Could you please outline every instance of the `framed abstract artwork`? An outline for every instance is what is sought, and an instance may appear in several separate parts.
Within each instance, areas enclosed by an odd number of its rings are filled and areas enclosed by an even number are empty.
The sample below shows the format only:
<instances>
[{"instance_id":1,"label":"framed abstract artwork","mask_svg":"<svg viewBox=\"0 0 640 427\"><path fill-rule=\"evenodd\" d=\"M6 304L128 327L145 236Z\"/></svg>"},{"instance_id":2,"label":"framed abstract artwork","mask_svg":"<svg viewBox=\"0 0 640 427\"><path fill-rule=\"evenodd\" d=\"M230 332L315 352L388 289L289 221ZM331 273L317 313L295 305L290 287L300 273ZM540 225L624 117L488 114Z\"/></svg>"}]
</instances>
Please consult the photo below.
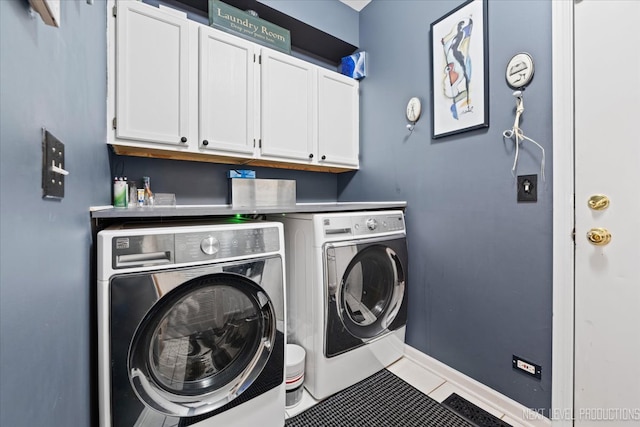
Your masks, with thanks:
<instances>
[{"instance_id":1,"label":"framed abstract artwork","mask_svg":"<svg viewBox=\"0 0 640 427\"><path fill-rule=\"evenodd\" d=\"M432 137L437 138L489 126L488 91L489 91L488 52L487 0L469 0L431 24L431 45L432 75L431 83L432 105Z\"/></svg>"}]
</instances>

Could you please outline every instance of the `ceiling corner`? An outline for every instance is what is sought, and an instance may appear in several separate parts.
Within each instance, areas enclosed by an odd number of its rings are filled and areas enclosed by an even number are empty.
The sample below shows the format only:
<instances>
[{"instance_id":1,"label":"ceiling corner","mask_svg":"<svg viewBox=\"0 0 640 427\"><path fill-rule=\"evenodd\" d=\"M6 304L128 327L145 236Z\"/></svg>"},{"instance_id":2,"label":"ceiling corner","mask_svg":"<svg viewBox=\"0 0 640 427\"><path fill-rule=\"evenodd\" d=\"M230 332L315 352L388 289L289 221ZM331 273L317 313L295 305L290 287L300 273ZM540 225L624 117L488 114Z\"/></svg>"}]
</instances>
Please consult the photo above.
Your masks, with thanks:
<instances>
[{"instance_id":1,"label":"ceiling corner","mask_svg":"<svg viewBox=\"0 0 640 427\"><path fill-rule=\"evenodd\" d=\"M373 0L338 0L345 4L357 11L359 12Z\"/></svg>"}]
</instances>

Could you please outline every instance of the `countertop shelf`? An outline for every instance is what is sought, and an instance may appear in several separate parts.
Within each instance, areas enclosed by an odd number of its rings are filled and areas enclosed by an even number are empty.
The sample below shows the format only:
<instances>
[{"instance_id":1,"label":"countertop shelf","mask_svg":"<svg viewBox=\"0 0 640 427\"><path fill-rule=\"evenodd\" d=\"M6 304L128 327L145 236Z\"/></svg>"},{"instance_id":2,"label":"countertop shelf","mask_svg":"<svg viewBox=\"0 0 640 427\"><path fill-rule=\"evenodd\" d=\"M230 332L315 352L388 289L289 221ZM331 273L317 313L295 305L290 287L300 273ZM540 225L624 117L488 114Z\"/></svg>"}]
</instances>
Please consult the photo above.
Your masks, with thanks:
<instances>
[{"instance_id":1,"label":"countertop shelf","mask_svg":"<svg viewBox=\"0 0 640 427\"><path fill-rule=\"evenodd\" d=\"M158 218L174 218L216 216L243 215L253 215L287 213L339 212L348 211L358 211L388 209L404 209L407 205L406 201L393 201L389 202L340 202L318 203L298 203L294 206L274 207L244 207L240 208L229 205L188 205L166 206L125 208L101 207L92 207L90 211L92 219L98 220Z\"/></svg>"}]
</instances>

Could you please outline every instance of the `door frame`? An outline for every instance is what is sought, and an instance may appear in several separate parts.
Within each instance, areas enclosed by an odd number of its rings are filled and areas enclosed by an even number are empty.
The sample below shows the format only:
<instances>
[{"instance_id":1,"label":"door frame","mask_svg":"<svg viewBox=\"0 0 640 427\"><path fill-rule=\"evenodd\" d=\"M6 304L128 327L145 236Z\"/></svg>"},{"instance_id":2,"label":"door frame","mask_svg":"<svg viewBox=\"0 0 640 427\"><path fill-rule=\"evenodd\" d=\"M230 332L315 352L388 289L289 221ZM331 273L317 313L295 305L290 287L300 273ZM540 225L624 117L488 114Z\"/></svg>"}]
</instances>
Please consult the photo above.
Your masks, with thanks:
<instances>
[{"instance_id":1,"label":"door frame","mask_svg":"<svg viewBox=\"0 0 640 427\"><path fill-rule=\"evenodd\" d=\"M574 394L574 325L575 249L574 142L574 1L555 1L550 3L552 8L552 76L553 140L553 273L552 366L552 393L550 418L554 427L573 426Z\"/></svg>"}]
</instances>

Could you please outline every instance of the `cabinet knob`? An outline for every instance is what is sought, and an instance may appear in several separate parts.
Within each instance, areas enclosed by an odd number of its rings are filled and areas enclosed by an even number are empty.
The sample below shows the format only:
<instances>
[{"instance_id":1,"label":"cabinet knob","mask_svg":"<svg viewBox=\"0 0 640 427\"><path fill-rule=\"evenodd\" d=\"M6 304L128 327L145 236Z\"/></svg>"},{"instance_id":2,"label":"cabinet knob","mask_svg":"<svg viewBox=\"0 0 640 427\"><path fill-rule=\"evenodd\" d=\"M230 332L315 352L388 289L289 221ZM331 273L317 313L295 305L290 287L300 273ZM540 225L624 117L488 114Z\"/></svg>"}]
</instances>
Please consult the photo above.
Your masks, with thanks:
<instances>
[{"instance_id":1,"label":"cabinet knob","mask_svg":"<svg viewBox=\"0 0 640 427\"><path fill-rule=\"evenodd\" d=\"M326 155L322 155L321 160L326 160Z\"/></svg>"},{"instance_id":2,"label":"cabinet knob","mask_svg":"<svg viewBox=\"0 0 640 427\"><path fill-rule=\"evenodd\" d=\"M187 142L187 138L183 136L180 141L183 143L186 143Z\"/></svg>"},{"instance_id":3,"label":"cabinet knob","mask_svg":"<svg viewBox=\"0 0 640 427\"><path fill-rule=\"evenodd\" d=\"M202 145L207 146L209 144L208 140L203 140L202 143Z\"/></svg>"},{"instance_id":4,"label":"cabinet knob","mask_svg":"<svg viewBox=\"0 0 640 427\"><path fill-rule=\"evenodd\" d=\"M312 152L310 155L309 153L309 159L312 159L314 156Z\"/></svg>"}]
</instances>

